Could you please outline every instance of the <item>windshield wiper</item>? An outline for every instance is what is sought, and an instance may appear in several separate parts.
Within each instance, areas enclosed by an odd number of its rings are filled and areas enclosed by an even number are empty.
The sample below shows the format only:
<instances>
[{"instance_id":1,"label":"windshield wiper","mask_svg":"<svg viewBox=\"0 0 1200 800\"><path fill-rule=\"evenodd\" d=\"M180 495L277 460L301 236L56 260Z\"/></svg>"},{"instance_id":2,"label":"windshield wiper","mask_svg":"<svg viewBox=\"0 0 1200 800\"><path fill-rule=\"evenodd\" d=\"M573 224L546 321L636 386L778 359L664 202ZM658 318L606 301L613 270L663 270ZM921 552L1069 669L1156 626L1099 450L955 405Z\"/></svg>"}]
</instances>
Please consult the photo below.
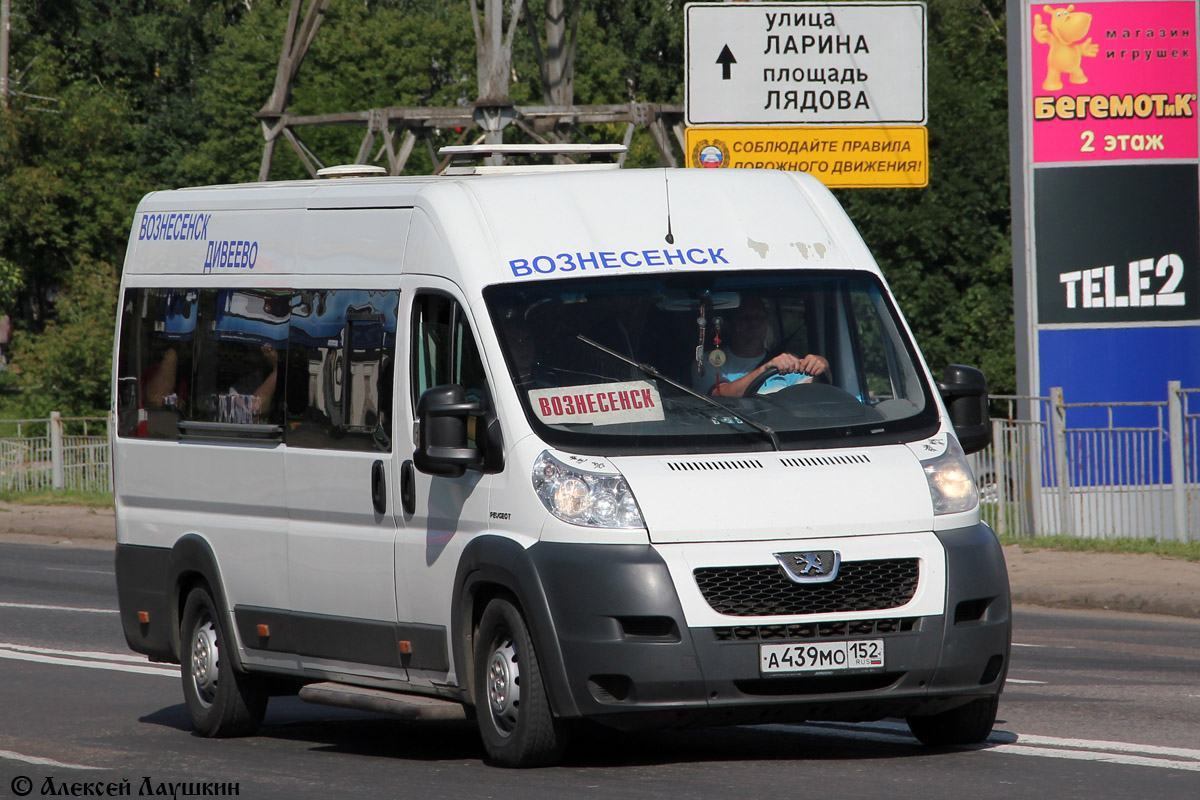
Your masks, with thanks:
<instances>
[{"instance_id":1,"label":"windshield wiper","mask_svg":"<svg viewBox=\"0 0 1200 800\"><path fill-rule=\"evenodd\" d=\"M742 422L767 436L777 452L782 450L777 434L771 427L746 418L724 404L707 395L701 393L664 375L652 365L639 362L617 351L611 349L581 334L577 334L576 339L633 367L644 374L667 384L726 412L734 419Z\"/></svg>"}]
</instances>

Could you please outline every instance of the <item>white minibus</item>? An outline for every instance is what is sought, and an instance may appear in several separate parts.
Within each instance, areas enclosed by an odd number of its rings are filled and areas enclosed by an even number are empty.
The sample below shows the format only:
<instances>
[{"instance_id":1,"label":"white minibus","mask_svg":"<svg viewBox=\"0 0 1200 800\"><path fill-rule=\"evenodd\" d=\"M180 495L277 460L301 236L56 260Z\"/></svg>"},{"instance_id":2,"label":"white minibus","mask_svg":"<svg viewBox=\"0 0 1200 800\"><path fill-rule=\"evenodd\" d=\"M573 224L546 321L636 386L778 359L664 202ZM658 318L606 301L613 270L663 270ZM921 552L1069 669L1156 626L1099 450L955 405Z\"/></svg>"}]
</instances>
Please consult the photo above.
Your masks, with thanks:
<instances>
[{"instance_id":1,"label":"white minibus","mask_svg":"<svg viewBox=\"0 0 1200 800\"><path fill-rule=\"evenodd\" d=\"M253 734L273 694L421 719L475 719L491 763L519 767L555 763L580 719L617 729L903 718L920 741L940 745L979 743L990 733L1009 664L1011 622L1008 578L996 535L981 521L977 490L965 459L990 437L984 375L961 365L932 376L874 258L831 193L808 175L775 171L456 168L451 175L411 178L359 176L152 192L137 206L124 265L115 345L112 406L120 620L130 648L157 661L181 663L185 703L198 733L215 737Z\"/></svg>"}]
</instances>

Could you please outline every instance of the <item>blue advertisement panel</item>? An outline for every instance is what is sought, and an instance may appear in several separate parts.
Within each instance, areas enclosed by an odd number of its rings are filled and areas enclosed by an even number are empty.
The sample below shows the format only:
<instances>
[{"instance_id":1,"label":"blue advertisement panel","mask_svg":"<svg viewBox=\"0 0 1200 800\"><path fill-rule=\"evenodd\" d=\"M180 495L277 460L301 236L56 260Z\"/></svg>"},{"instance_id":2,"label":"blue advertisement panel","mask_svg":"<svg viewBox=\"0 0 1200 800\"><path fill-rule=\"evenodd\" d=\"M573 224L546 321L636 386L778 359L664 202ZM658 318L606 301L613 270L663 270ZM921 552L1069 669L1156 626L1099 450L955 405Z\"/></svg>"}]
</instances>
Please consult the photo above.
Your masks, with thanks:
<instances>
[{"instance_id":1,"label":"blue advertisement panel","mask_svg":"<svg viewBox=\"0 0 1200 800\"><path fill-rule=\"evenodd\" d=\"M1038 333L1040 356L1040 395L1047 396L1052 386L1062 386L1067 403L1165 401L1167 381L1179 379L1184 387L1200 387L1200 325L1196 326L1065 329L1043 329ZM1079 426L1072 417L1067 424Z\"/></svg>"},{"instance_id":2,"label":"blue advertisement panel","mask_svg":"<svg viewBox=\"0 0 1200 800\"><path fill-rule=\"evenodd\" d=\"M1163 431L1167 424L1165 404L1168 381L1180 381L1183 387L1200 387L1200 325L1196 326L1063 329L1039 330L1040 369L1039 382L1042 396L1047 396L1052 386L1061 386L1068 407L1065 417L1068 450L1072 452L1070 480L1072 486L1170 484L1172 477L1169 445ZM1200 448L1192 448L1186 474L1200 474ZM1116 406L1109 403L1154 403L1140 406ZM1072 407L1079 403L1104 403L1094 407ZM1046 474L1043 485L1053 485L1051 477ZM1041 446L1051 448L1049 440Z\"/></svg>"}]
</instances>

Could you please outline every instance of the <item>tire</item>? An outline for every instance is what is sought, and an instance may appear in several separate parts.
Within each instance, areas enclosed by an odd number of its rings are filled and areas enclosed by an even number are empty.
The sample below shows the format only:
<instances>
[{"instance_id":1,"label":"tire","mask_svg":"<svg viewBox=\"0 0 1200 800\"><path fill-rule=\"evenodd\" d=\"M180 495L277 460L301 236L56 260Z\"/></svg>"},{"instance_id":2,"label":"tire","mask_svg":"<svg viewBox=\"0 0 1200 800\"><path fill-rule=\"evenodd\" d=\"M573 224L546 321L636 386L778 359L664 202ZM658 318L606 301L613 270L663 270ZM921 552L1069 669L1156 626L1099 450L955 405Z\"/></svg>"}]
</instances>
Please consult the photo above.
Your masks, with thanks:
<instances>
[{"instance_id":1,"label":"tire","mask_svg":"<svg viewBox=\"0 0 1200 800\"><path fill-rule=\"evenodd\" d=\"M190 717L197 733L210 739L252 735L260 727L265 714L269 695L263 682L255 677L236 671L228 654L233 645L225 633L224 623L207 587L198 587L191 590L185 602L180 631L183 692Z\"/></svg>"},{"instance_id":2,"label":"tire","mask_svg":"<svg viewBox=\"0 0 1200 800\"><path fill-rule=\"evenodd\" d=\"M999 695L973 700L965 705L935 715L905 718L913 735L926 746L951 746L977 744L986 740L992 731L997 715Z\"/></svg>"},{"instance_id":3,"label":"tire","mask_svg":"<svg viewBox=\"0 0 1200 800\"><path fill-rule=\"evenodd\" d=\"M553 716L528 628L521 613L513 602L505 598L496 598L487 605L481 617L475 638L474 662L476 718L489 761L495 765L507 767L532 767L553 765L561 759L566 743L564 724Z\"/></svg>"}]
</instances>

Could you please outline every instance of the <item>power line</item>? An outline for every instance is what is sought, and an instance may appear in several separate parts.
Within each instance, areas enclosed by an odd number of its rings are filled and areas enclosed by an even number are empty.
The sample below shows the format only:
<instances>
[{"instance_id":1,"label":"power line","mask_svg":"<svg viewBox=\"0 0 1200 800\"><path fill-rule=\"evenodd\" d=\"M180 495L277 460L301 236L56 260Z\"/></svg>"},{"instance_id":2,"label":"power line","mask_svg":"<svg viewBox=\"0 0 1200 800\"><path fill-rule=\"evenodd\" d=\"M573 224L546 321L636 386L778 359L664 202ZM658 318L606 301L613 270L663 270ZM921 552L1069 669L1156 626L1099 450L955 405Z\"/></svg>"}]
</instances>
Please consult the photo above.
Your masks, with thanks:
<instances>
[{"instance_id":1,"label":"power line","mask_svg":"<svg viewBox=\"0 0 1200 800\"><path fill-rule=\"evenodd\" d=\"M388 173L396 176L403 170L417 141L424 138L439 172L449 162L438 163L430 136L435 130L458 129L457 145L475 139L491 144L503 143L505 130L513 126L539 143L563 143L582 124L626 122L624 143L628 146L636 127L648 128L663 164L677 166L670 135L684 150L683 106L631 102L607 105L575 105L573 101L573 77L581 0L546 0L546 46L543 51L528 5L522 0L512 0L508 24L504 26L504 0L471 0L471 19L476 42L478 93L475 104L449 107L397 106L298 117L286 109L294 80L332 0L310 0L302 16L304 0L292 0L272 94L257 115L265 141L259 180L268 181L277 143L281 139L291 146L311 176L326 165L302 139L299 130L314 126L361 126L366 128L356 159L361 164L386 158ZM517 106L509 101L513 39L523 15L532 40L543 83L543 106Z\"/></svg>"}]
</instances>

